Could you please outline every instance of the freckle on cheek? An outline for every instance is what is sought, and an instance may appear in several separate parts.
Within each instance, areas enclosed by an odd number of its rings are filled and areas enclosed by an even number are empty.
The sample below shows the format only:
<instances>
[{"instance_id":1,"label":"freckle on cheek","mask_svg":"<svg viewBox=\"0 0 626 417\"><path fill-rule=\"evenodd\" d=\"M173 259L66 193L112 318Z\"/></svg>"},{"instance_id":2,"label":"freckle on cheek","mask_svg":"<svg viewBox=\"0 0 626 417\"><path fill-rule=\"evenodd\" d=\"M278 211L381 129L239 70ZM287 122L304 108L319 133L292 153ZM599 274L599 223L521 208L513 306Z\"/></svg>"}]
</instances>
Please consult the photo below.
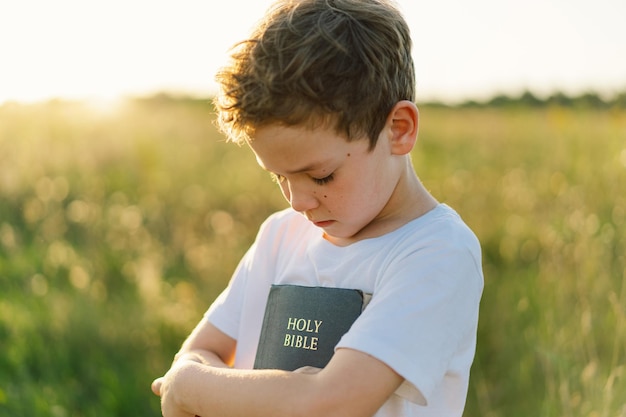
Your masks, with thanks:
<instances>
[{"instance_id":1,"label":"freckle on cheek","mask_svg":"<svg viewBox=\"0 0 626 417\"><path fill-rule=\"evenodd\" d=\"M327 195L322 196L325 198L327 198Z\"/></svg>"}]
</instances>

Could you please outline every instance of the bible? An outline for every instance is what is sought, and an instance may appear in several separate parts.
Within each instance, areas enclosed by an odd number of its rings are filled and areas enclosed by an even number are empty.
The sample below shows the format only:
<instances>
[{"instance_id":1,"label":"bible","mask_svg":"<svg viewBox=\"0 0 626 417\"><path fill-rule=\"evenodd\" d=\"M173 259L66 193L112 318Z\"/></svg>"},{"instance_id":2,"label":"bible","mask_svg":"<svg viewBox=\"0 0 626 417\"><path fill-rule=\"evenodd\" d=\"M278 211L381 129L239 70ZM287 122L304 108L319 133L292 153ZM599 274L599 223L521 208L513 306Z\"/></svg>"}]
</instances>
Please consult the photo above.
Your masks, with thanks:
<instances>
[{"instance_id":1,"label":"bible","mask_svg":"<svg viewBox=\"0 0 626 417\"><path fill-rule=\"evenodd\" d=\"M273 285L270 289L254 365L254 369L279 369L292 371L305 366L324 368L334 353L334 348L364 309L366 296L359 290L323 287L309 287L293 285Z\"/></svg>"}]
</instances>

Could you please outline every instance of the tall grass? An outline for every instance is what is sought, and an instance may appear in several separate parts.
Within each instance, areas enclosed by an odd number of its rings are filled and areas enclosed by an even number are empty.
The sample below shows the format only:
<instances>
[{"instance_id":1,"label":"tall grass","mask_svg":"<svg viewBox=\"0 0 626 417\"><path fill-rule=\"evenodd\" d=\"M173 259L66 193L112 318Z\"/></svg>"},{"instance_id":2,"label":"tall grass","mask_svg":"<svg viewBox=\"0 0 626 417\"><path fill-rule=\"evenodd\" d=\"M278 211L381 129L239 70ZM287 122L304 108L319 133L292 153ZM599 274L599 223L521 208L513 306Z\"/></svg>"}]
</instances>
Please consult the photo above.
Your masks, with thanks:
<instances>
[{"instance_id":1,"label":"tall grass","mask_svg":"<svg viewBox=\"0 0 626 417\"><path fill-rule=\"evenodd\" d=\"M279 192L248 151L224 142L212 125L211 107L202 101L156 99L131 101L106 114L81 104L57 102L25 106L8 104L0 107L0 416L160 416L158 401L148 390L151 379L166 370L180 343L224 285L267 214L285 206ZM426 107L421 110L420 141L413 155L417 172L436 197L456 208L475 231L483 244L486 284L481 311L477 357L472 373L466 416L626 416L626 193L626 111L565 109L451 109Z\"/></svg>"},{"instance_id":2,"label":"tall grass","mask_svg":"<svg viewBox=\"0 0 626 417\"><path fill-rule=\"evenodd\" d=\"M423 111L422 148L417 152L416 165L435 195L457 208L479 235L483 245L486 285L481 312L478 356L474 367L468 415L493 416L626 416L626 319L626 187L626 114L622 112L575 111L551 108L537 112L522 109L502 111L485 109L474 111L428 110Z\"/></svg>"}]
</instances>

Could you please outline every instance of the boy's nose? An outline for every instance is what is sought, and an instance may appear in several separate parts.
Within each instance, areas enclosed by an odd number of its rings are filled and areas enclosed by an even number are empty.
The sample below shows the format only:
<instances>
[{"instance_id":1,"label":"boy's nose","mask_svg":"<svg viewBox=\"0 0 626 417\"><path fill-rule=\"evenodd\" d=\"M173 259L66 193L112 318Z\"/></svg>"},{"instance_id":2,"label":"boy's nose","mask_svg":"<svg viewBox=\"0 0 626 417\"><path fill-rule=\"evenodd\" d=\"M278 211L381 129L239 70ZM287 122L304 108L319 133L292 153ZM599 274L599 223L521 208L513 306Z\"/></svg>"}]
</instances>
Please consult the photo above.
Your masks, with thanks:
<instances>
[{"instance_id":1,"label":"boy's nose","mask_svg":"<svg viewBox=\"0 0 626 417\"><path fill-rule=\"evenodd\" d=\"M301 212L305 212L315 208L319 205L319 201L316 197L310 190L302 189L302 187L294 187L290 183L288 193L288 200L292 208L296 211Z\"/></svg>"}]
</instances>

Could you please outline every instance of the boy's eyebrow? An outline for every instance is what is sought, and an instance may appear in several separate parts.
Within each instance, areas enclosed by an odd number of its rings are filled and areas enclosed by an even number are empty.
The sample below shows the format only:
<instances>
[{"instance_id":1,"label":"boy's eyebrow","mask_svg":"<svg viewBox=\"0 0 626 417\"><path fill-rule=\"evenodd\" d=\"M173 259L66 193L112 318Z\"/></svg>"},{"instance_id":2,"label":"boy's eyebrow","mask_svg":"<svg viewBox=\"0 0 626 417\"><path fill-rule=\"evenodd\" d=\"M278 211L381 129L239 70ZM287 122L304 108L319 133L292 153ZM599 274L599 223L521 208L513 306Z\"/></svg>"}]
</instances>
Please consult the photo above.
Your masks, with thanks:
<instances>
[{"instance_id":1,"label":"boy's eyebrow","mask_svg":"<svg viewBox=\"0 0 626 417\"><path fill-rule=\"evenodd\" d=\"M306 165L302 167L295 169L288 170L282 173L291 175L309 171L314 171L325 165L329 163L329 161L317 161L319 162L314 162ZM273 171L263 164L261 160L257 156L257 162L264 170L268 171L273 172Z\"/></svg>"},{"instance_id":2,"label":"boy's eyebrow","mask_svg":"<svg viewBox=\"0 0 626 417\"><path fill-rule=\"evenodd\" d=\"M313 171L324 165L324 163L322 162L316 162L307 165L301 168L286 171L287 174L295 174L303 172L312 171Z\"/></svg>"}]
</instances>

